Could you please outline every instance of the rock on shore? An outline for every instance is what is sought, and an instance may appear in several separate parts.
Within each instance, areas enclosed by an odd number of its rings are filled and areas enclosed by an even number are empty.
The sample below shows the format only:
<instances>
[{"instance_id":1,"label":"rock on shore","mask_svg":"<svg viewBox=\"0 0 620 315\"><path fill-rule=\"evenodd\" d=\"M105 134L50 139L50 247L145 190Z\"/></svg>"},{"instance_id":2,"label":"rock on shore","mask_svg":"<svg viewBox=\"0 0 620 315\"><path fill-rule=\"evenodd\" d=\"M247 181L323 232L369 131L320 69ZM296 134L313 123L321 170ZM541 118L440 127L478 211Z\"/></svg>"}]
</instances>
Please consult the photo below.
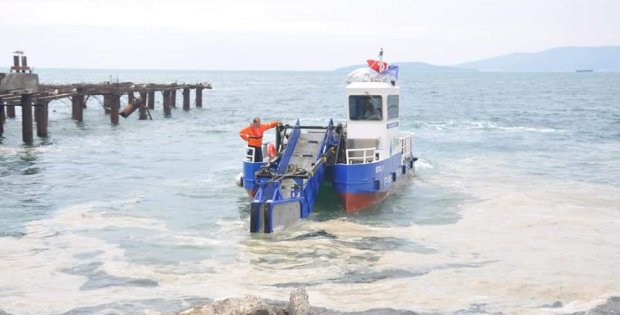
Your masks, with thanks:
<instances>
[{"instance_id":1,"label":"rock on shore","mask_svg":"<svg viewBox=\"0 0 620 315\"><path fill-rule=\"evenodd\" d=\"M267 302L266 300L253 296L247 296L240 298L229 298L219 301L215 301L206 305L194 307L177 313L164 313L153 311L145 311L145 315L217 315L221 314L234 315L328 315L329 313L311 308L305 288L298 288L291 292L288 304L273 302Z\"/></svg>"}]
</instances>

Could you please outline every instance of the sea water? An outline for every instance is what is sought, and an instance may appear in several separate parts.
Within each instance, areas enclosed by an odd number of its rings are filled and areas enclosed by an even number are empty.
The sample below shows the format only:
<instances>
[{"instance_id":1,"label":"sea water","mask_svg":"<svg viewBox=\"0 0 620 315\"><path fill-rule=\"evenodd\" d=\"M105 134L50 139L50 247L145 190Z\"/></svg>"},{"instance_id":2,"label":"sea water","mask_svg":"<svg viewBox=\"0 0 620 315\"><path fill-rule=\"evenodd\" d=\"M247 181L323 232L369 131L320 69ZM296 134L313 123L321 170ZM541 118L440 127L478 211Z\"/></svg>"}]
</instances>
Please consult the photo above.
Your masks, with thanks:
<instances>
[{"instance_id":1,"label":"sea water","mask_svg":"<svg viewBox=\"0 0 620 315\"><path fill-rule=\"evenodd\" d=\"M312 305L334 311L397 314L409 311L425 314L570 314L578 312L620 314L620 73L401 73L401 131L413 133L417 177L407 181L383 203L362 213L346 215L336 195L324 189L311 217L289 229L269 236L249 234L249 207L246 192L234 185L234 178L241 171L244 144L237 134L254 116L291 123L299 117L304 125L326 125L328 118L345 119L345 72L234 72L38 69L42 83L122 81L171 83L211 81L214 89L204 91L204 108L183 112L180 93L171 118L163 118L160 93L150 121L139 121L135 114L112 127L98 97L89 99L83 123L72 122L69 100L50 103L49 137L27 146L21 143L21 118L8 119L0 143L0 314L141 314L145 310L176 311L211 300L250 294L283 302L294 287L306 287Z\"/></svg>"}]
</instances>

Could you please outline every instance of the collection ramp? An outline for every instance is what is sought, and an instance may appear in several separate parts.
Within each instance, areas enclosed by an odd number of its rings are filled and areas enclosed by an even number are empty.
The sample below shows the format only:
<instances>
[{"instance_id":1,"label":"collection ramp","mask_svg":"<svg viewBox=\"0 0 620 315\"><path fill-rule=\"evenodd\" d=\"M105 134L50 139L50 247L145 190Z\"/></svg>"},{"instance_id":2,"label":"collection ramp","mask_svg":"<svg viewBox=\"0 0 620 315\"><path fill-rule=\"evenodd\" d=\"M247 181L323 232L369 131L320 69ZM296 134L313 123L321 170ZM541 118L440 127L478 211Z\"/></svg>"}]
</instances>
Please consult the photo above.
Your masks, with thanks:
<instances>
[{"instance_id":1,"label":"collection ramp","mask_svg":"<svg viewBox=\"0 0 620 315\"><path fill-rule=\"evenodd\" d=\"M258 188L250 207L250 231L254 233L271 233L291 225L308 216L311 212L318 194L319 188L324 178L326 163L334 154L339 138L335 134L335 129L331 120L327 127L305 126L299 126L299 119L295 125L287 128L291 129L286 146L278 159L257 171L256 176ZM307 128L307 133L301 130Z\"/></svg>"}]
</instances>

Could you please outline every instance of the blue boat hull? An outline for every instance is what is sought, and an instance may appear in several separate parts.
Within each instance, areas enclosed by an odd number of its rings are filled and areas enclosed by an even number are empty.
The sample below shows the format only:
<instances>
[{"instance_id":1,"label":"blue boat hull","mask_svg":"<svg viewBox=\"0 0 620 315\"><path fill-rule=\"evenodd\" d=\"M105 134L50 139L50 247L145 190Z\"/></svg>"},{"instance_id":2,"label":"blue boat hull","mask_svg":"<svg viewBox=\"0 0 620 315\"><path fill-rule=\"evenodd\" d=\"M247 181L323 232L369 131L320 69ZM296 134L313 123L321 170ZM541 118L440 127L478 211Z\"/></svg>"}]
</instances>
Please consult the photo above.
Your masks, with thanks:
<instances>
[{"instance_id":1,"label":"blue boat hull","mask_svg":"<svg viewBox=\"0 0 620 315\"><path fill-rule=\"evenodd\" d=\"M392 189L397 183L406 179L414 174L414 166L416 158L412 158L401 164L401 155L399 154L385 160L363 164L355 164L351 165L341 164L332 165L327 167L325 173L325 179L331 182L335 191L341 198L344 209L349 213L359 211L381 202L387 197ZM252 199L256 192L257 186L254 179L254 174L260 167L262 163L244 162L243 181L243 186ZM310 209L305 209L306 217Z\"/></svg>"},{"instance_id":2,"label":"blue boat hull","mask_svg":"<svg viewBox=\"0 0 620 315\"><path fill-rule=\"evenodd\" d=\"M401 155L398 154L384 160L370 163L349 165L345 164L336 164L328 167L328 178L331 182L337 194L341 197L344 209L349 213L359 211L381 202L387 197L394 186L399 182L414 174L414 164L416 159L414 157L401 163Z\"/></svg>"}]
</instances>

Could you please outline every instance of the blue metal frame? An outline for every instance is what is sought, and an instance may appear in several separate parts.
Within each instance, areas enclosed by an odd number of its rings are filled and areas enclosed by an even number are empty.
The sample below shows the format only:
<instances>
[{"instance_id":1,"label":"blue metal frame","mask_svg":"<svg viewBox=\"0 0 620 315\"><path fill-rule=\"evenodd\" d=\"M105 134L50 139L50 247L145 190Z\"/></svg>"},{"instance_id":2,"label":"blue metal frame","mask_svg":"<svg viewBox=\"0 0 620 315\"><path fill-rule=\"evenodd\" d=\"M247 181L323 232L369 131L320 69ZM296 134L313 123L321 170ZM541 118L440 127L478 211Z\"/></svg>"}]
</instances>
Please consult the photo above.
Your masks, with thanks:
<instances>
[{"instance_id":1,"label":"blue metal frame","mask_svg":"<svg viewBox=\"0 0 620 315\"><path fill-rule=\"evenodd\" d=\"M289 137L287 145L280 159L270 169L275 177L256 177L256 173L264 163L244 163L244 188L251 189L258 188L251 203L250 212L250 232L261 232L261 225L263 226L262 233L273 233L273 215L274 207L288 203L298 202L300 206L299 218L303 219L310 215L317 198L320 186L324 178L326 166L321 159L328 148L337 145L339 140L335 135L333 122L330 118L327 130L317 153L316 152L318 166L314 169L312 174L308 177L305 186L303 177L292 177L298 188L292 191L291 196L283 196L280 190L282 180L291 159L300 136L301 130L298 119ZM264 222L261 222L261 209L263 209L263 216Z\"/></svg>"},{"instance_id":2,"label":"blue metal frame","mask_svg":"<svg viewBox=\"0 0 620 315\"><path fill-rule=\"evenodd\" d=\"M299 119L297 119L295 127L292 133L289 138L285 151L283 154L281 159L278 164L277 170L276 172L281 175L285 172L296 146L298 140L300 135L299 123Z\"/></svg>"}]
</instances>

